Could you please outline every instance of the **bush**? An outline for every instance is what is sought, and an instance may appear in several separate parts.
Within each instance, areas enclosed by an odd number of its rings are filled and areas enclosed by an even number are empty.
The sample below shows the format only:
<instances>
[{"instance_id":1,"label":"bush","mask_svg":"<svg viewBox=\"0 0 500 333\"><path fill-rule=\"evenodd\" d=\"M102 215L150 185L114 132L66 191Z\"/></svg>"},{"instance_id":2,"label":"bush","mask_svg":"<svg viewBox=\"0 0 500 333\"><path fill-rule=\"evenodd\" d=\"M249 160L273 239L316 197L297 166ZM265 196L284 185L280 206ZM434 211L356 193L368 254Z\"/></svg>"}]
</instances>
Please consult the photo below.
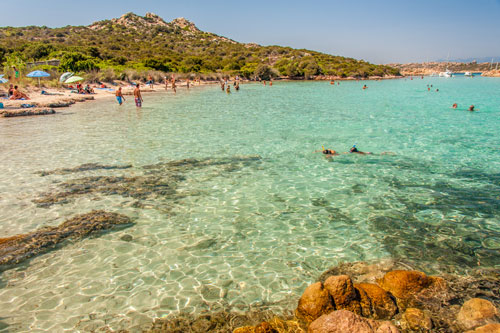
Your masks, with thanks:
<instances>
[{"instance_id":1,"label":"bush","mask_svg":"<svg viewBox=\"0 0 500 333\"><path fill-rule=\"evenodd\" d=\"M270 80L270 79L278 76L278 74L275 70L268 66L264 64L259 64L261 65L258 65L254 73L254 77L264 80Z\"/></svg>"},{"instance_id":2,"label":"bush","mask_svg":"<svg viewBox=\"0 0 500 333\"><path fill-rule=\"evenodd\" d=\"M70 52L64 54L61 59L59 67L61 71L72 71L76 72L81 71L85 71L98 70L99 68L94 58L88 56L81 53L75 52Z\"/></svg>"}]
</instances>

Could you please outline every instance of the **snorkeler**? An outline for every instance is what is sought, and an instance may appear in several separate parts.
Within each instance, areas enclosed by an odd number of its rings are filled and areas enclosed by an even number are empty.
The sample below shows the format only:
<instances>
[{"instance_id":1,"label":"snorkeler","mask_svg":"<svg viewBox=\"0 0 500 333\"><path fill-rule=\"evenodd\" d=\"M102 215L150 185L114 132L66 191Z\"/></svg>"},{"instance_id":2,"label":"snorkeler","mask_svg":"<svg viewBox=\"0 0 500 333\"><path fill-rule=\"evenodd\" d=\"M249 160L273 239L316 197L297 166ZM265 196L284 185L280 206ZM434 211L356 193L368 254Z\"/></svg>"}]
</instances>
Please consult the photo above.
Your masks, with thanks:
<instances>
[{"instance_id":1,"label":"snorkeler","mask_svg":"<svg viewBox=\"0 0 500 333\"><path fill-rule=\"evenodd\" d=\"M317 150L313 152L316 153L320 152L328 157L334 156L339 154L334 150L330 149L325 149L323 145L322 147L322 150Z\"/></svg>"},{"instance_id":2,"label":"snorkeler","mask_svg":"<svg viewBox=\"0 0 500 333\"><path fill-rule=\"evenodd\" d=\"M354 146L350 149L349 153L355 153L364 155L369 154L373 154L370 152L365 152L359 151L356 147L356 145L352 145Z\"/></svg>"}]
</instances>

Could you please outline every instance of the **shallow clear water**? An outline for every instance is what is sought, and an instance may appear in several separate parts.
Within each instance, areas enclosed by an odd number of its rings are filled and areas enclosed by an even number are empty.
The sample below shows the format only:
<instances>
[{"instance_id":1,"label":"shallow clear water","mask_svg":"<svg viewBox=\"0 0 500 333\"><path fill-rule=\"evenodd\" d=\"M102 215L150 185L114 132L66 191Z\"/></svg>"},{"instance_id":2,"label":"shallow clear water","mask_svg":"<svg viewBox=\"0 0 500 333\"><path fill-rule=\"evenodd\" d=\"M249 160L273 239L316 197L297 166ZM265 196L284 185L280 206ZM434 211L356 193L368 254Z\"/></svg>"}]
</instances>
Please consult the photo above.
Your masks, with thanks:
<instances>
[{"instance_id":1,"label":"shallow clear water","mask_svg":"<svg viewBox=\"0 0 500 333\"><path fill-rule=\"evenodd\" d=\"M326 82L276 82L272 87L255 84L243 85L241 91L226 95L215 85L176 94L146 95L143 109L137 111L130 100L120 109L113 100L78 105L52 116L0 120L0 237L32 231L44 225L57 225L74 215L98 209L122 213L133 218L136 225L96 237L73 242L2 273L0 284L0 326L10 331L63 330L89 330L107 325L112 329L138 327L156 318L180 311L194 313L223 306L243 310L255 305L275 309L293 309L301 292L323 271L337 262L406 257L432 273L447 265L461 272L476 266L500 266L500 79L470 78L346 82L333 86ZM93 176L167 177L171 172L168 162L189 158L210 161L176 168L175 195L136 198L103 191L71 197L64 203L41 207L32 202L47 193L60 192L65 181L87 182ZM133 169L99 170L42 176L35 172L74 167L87 163L110 165L133 164ZM324 146L343 153L355 143L360 150L377 153L368 157L344 153L329 160L314 151ZM465 112L469 104L475 104L478 112ZM449 108L456 102L460 110ZM261 158L241 158L257 155Z\"/></svg>"}]
</instances>

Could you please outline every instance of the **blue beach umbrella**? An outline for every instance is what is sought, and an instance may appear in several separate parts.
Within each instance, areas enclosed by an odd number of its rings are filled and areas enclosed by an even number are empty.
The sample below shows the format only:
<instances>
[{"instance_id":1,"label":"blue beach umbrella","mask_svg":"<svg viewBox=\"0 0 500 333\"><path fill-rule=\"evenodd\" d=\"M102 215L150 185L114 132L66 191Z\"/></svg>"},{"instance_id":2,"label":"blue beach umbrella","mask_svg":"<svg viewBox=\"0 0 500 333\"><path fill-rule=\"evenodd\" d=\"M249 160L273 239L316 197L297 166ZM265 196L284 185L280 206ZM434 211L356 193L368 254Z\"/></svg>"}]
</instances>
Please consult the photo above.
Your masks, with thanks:
<instances>
[{"instance_id":1,"label":"blue beach umbrella","mask_svg":"<svg viewBox=\"0 0 500 333\"><path fill-rule=\"evenodd\" d=\"M0 84L3 84L8 82L8 79L6 79L1 76L0 77Z\"/></svg>"},{"instance_id":2,"label":"blue beach umbrella","mask_svg":"<svg viewBox=\"0 0 500 333\"><path fill-rule=\"evenodd\" d=\"M28 75L27 73L27 77L34 78L38 78L39 87L40 89L40 77L50 77L50 74L46 72L40 70L36 70L32 72L31 71Z\"/></svg>"}]
</instances>

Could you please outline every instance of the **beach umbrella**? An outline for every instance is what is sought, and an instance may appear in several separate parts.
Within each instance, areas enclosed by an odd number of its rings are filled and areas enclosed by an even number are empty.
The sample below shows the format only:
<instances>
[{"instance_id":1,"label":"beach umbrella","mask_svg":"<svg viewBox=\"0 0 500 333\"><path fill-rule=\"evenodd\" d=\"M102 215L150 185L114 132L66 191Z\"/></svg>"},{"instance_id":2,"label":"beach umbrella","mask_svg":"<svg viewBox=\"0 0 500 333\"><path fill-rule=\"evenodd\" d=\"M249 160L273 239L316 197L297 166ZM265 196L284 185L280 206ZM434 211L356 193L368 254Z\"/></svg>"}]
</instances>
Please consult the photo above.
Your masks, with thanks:
<instances>
[{"instance_id":1,"label":"beach umbrella","mask_svg":"<svg viewBox=\"0 0 500 333\"><path fill-rule=\"evenodd\" d=\"M69 78L63 83L73 83L85 80L82 77L78 76L73 76Z\"/></svg>"},{"instance_id":2,"label":"beach umbrella","mask_svg":"<svg viewBox=\"0 0 500 333\"><path fill-rule=\"evenodd\" d=\"M67 72L61 75L59 80L60 82L64 82L71 77L74 73L70 72Z\"/></svg>"},{"instance_id":3,"label":"beach umbrella","mask_svg":"<svg viewBox=\"0 0 500 333\"><path fill-rule=\"evenodd\" d=\"M1 75L0 78L0 84L3 84L8 82L10 80L3 78Z\"/></svg>"},{"instance_id":4,"label":"beach umbrella","mask_svg":"<svg viewBox=\"0 0 500 333\"><path fill-rule=\"evenodd\" d=\"M50 74L46 72L40 70L36 70L32 72L31 71L28 75L27 73L27 77L34 78L38 78L39 87L40 89L40 77L50 77Z\"/></svg>"}]
</instances>

